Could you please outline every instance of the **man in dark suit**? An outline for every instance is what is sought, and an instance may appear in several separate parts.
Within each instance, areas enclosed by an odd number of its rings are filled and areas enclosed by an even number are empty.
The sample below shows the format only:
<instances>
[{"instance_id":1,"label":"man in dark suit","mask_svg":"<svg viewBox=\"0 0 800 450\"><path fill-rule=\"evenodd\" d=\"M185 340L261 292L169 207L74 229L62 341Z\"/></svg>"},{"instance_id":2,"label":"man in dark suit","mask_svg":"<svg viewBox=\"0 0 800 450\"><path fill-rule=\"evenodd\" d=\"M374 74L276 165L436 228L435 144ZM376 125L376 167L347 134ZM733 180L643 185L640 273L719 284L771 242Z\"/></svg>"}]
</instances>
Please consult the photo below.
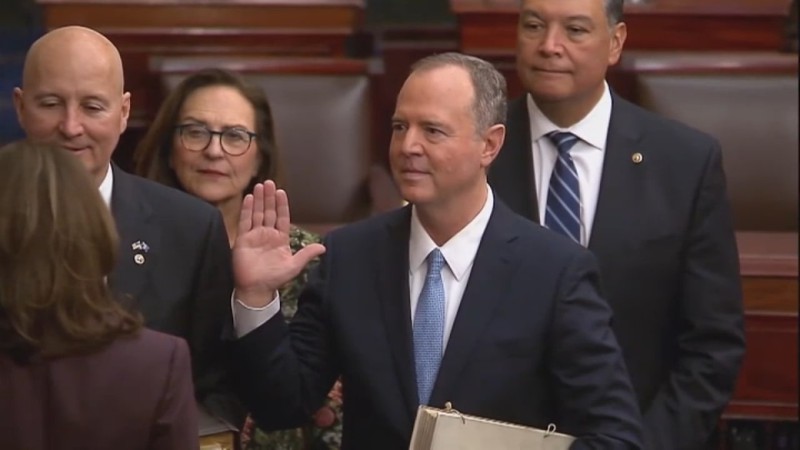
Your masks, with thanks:
<instances>
[{"instance_id":1,"label":"man in dark suit","mask_svg":"<svg viewBox=\"0 0 800 450\"><path fill-rule=\"evenodd\" d=\"M571 237L593 251L599 262L603 291L615 314L614 329L621 345L644 418L647 449L702 449L732 393L744 350L743 317L737 252L718 143L710 136L648 112L611 93L604 80L607 67L617 62L626 37L621 0L524 0L518 26L517 66L528 95L510 102L507 139L489 173L489 181L496 194L516 212L570 235L556 218L564 212L558 191L572 182L580 198L569 218L577 220ZM571 133L569 151L550 138L552 132Z\"/></svg>"},{"instance_id":2,"label":"man in dark suit","mask_svg":"<svg viewBox=\"0 0 800 450\"><path fill-rule=\"evenodd\" d=\"M488 62L451 52L418 61L397 98L390 154L393 176L400 190L411 205L331 232L324 245L312 244L293 256L288 246L289 214L287 196L270 182L258 186L245 200L233 256L236 281L234 366L239 393L262 428L286 428L304 422L316 409L340 374L344 388L343 448L408 449L416 410L421 403L441 407L449 400L461 412L542 428L550 423L579 438L573 449L631 449L640 447L639 415L620 352L610 327L610 309L598 293L595 261L587 250L512 213L487 187L486 170L502 144L505 132L505 80ZM279 314L275 289L295 275L312 257L326 252L311 275L290 327Z\"/></svg>"},{"instance_id":3,"label":"man in dark suit","mask_svg":"<svg viewBox=\"0 0 800 450\"><path fill-rule=\"evenodd\" d=\"M105 201L109 204L120 234L119 261L109 281L115 293L132 300L135 307L143 312L147 327L185 338L190 345L197 397L209 403L210 408L220 413L224 396L210 395L223 391L224 370L222 328L230 312L228 304L231 290L230 251L221 217L216 209L190 196L124 172L110 162L121 133L125 130L130 109L130 94L123 91L123 74L120 56L113 44L97 32L81 27L64 27L48 33L32 45L26 57L22 88L15 88L13 98L20 124L30 139L54 143L79 158L93 177ZM227 418L235 418L225 411Z\"/></svg>"}]
</instances>

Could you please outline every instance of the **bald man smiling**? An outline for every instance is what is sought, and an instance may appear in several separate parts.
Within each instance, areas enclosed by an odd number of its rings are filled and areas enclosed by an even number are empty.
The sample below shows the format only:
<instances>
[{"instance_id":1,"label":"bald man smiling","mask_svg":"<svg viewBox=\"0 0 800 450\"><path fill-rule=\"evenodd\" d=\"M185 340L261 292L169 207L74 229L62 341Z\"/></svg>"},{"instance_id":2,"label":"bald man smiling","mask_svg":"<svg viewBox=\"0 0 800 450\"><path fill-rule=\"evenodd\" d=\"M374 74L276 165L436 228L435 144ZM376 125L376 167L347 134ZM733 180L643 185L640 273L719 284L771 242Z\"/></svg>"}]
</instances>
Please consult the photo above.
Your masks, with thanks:
<instances>
[{"instance_id":1,"label":"bald man smiling","mask_svg":"<svg viewBox=\"0 0 800 450\"><path fill-rule=\"evenodd\" d=\"M232 287L229 247L222 220L217 209L191 196L124 172L110 161L120 136L126 130L131 104L131 94L124 91L123 67L120 55L114 45L100 33L84 27L71 26L50 31L31 46L25 60L22 86L14 90L13 99L20 124L30 140L52 143L79 158L94 179L103 198L110 207L120 235L119 259L109 282L115 293L143 313L147 327L185 338L191 348L194 379L197 397L215 411L238 423L237 409L225 386L224 345L221 338L223 325L230 313L229 300Z\"/></svg>"}]
</instances>

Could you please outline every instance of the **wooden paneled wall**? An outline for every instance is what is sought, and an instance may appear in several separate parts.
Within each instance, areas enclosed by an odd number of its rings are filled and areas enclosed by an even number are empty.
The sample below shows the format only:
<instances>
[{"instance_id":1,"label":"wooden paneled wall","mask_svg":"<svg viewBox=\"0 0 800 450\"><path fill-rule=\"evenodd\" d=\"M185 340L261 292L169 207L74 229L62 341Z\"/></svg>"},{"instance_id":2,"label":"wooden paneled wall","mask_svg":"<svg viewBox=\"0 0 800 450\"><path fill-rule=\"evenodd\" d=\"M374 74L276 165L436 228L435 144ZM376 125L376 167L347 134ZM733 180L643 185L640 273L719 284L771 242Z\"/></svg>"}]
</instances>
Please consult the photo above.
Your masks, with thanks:
<instances>
[{"instance_id":1,"label":"wooden paneled wall","mask_svg":"<svg viewBox=\"0 0 800 450\"><path fill-rule=\"evenodd\" d=\"M349 40L362 27L365 0L69 0L36 0L41 7L44 28L48 30L67 25L82 25L98 30L108 37L119 49L123 60L126 86L132 97L132 107L128 130L122 137L115 158L122 167L130 169L130 154L160 105L163 93L158 72L153 70L154 61L165 56L216 56L247 55L304 58L348 59L346 49ZM336 67L340 65L308 64L307 73L313 73L321 67Z\"/></svg>"},{"instance_id":2,"label":"wooden paneled wall","mask_svg":"<svg viewBox=\"0 0 800 450\"><path fill-rule=\"evenodd\" d=\"M68 25L81 25L90 27L104 33L119 49L124 62L127 89L132 93L132 123L134 127L146 123L160 104L160 98L153 95L157 92L157 82L148 71L151 56L164 54L183 55L187 54L208 55L250 54L292 56L345 57L347 40L361 27L365 0L65 0L36 0L41 5L45 30Z\"/></svg>"},{"instance_id":3,"label":"wooden paneled wall","mask_svg":"<svg viewBox=\"0 0 800 450\"><path fill-rule=\"evenodd\" d=\"M625 2L625 21L628 27L628 41L625 48L634 49L687 50L776 50L783 47L782 33L789 8L790 0L651 0L642 2ZM489 56L513 53L516 37L516 29L519 0L451 0L451 5L459 24L461 49L470 53Z\"/></svg>"}]
</instances>

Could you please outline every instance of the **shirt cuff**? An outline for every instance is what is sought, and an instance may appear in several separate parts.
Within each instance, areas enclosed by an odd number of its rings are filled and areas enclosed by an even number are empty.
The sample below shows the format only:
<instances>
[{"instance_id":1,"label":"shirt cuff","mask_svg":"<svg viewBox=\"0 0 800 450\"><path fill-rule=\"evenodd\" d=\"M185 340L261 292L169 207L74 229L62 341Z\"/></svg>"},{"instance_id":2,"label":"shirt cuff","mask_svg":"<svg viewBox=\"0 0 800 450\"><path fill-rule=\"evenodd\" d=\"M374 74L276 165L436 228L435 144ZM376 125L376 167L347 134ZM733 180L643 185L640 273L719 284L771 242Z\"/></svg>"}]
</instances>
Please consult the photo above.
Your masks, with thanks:
<instances>
[{"instance_id":1,"label":"shirt cuff","mask_svg":"<svg viewBox=\"0 0 800 450\"><path fill-rule=\"evenodd\" d=\"M251 307L245 304L235 297L235 290L231 296L231 304L234 328L237 338L243 337L263 324L280 312L280 297L277 292L272 301L263 307L257 308Z\"/></svg>"}]
</instances>

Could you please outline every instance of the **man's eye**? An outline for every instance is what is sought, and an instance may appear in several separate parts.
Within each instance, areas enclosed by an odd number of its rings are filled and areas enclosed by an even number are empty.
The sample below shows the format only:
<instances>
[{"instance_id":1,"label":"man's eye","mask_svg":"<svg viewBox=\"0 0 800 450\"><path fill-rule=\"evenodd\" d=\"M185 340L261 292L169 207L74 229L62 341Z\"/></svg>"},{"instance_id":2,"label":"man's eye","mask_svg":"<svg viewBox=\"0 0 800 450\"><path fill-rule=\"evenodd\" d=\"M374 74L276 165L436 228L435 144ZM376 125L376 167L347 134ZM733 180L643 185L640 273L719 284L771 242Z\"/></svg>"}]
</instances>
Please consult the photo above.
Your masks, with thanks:
<instances>
[{"instance_id":1,"label":"man's eye","mask_svg":"<svg viewBox=\"0 0 800 450\"><path fill-rule=\"evenodd\" d=\"M538 30L542 28L541 24L537 23L528 22L524 23L523 23L522 27L527 30L534 31Z\"/></svg>"},{"instance_id":2,"label":"man's eye","mask_svg":"<svg viewBox=\"0 0 800 450\"><path fill-rule=\"evenodd\" d=\"M391 126L392 131L397 132L405 131L406 127L404 124L398 123L393 123Z\"/></svg>"}]
</instances>

